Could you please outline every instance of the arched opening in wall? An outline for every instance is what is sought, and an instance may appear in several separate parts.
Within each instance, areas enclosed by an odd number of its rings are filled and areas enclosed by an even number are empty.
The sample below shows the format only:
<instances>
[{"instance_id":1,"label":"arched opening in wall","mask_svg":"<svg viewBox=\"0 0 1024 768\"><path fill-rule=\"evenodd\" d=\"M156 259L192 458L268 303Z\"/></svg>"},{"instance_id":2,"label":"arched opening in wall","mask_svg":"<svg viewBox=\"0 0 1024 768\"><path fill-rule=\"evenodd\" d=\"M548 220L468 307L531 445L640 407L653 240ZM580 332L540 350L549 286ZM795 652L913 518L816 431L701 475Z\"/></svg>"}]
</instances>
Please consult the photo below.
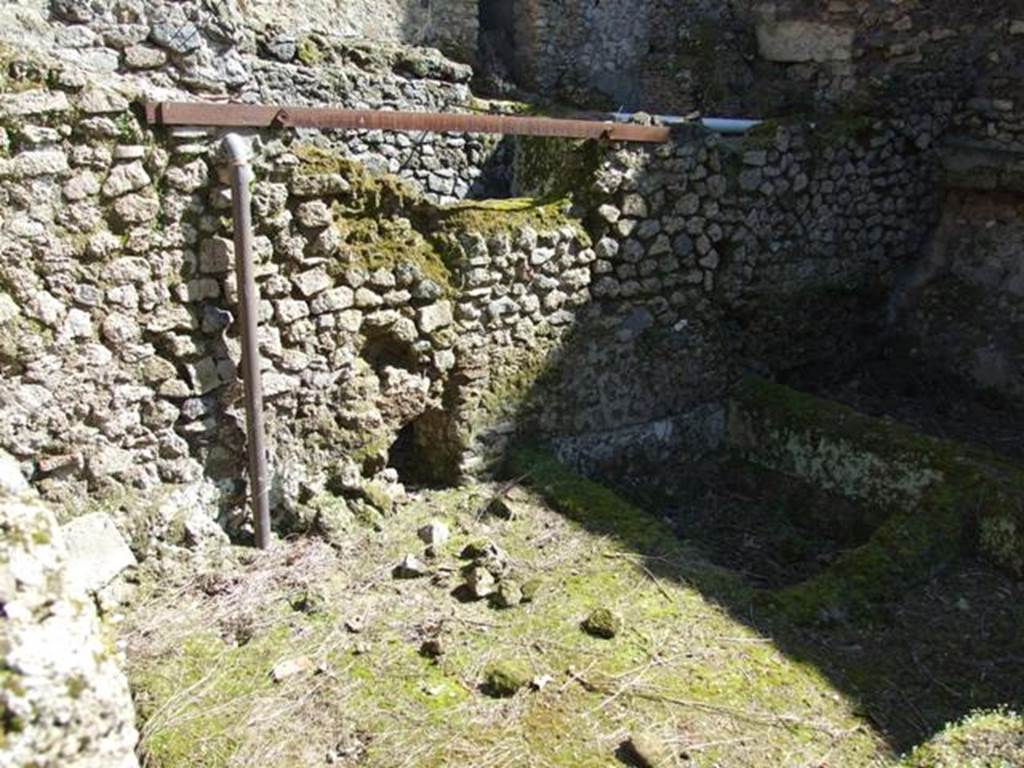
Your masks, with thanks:
<instances>
[{"instance_id":1,"label":"arched opening in wall","mask_svg":"<svg viewBox=\"0 0 1024 768\"><path fill-rule=\"evenodd\" d=\"M516 0L479 0L478 73L475 88L485 95L508 96L514 92L520 75L517 56L516 21Z\"/></svg>"},{"instance_id":2,"label":"arched opening in wall","mask_svg":"<svg viewBox=\"0 0 1024 768\"><path fill-rule=\"evenodd\" d=\"M396 470L401 481L407 485L436 487L454 484L458 478L458 450L451 436L451 423L447 414L441 409L431 409L405 424L390 447L388 453L388 466Z\"/></svg>"}]
</instances>

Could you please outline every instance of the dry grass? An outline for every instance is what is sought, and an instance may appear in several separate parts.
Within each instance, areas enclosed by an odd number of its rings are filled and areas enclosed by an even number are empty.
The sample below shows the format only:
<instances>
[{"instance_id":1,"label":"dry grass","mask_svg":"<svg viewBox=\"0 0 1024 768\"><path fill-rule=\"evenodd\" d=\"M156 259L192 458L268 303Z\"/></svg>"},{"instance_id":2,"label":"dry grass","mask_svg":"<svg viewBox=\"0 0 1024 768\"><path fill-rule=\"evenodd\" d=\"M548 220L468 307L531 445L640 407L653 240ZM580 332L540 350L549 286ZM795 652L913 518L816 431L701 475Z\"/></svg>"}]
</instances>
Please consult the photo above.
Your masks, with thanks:
<instances>
[{"instance_id":1,"label":"dry grass","mask_svg":"<svg viewBox=\"0 0 1024 768\"><path fill-rule=\"evenodd\" d=\"M223 632L246 626L255 633L266 630L277 619L268 608L283 596L309 589L323 582L340 567L341 562L336 552L324 542L314 539L279 543L268 551L240 550L230 552L226 558L205 559L202 552L193 560L176 567L158 564L150 575L149 590L133 606L132 622L122 636L132 657L138 659L162 655L196 632L197 624L218 628Z\"/></svg>"}]
</instances>

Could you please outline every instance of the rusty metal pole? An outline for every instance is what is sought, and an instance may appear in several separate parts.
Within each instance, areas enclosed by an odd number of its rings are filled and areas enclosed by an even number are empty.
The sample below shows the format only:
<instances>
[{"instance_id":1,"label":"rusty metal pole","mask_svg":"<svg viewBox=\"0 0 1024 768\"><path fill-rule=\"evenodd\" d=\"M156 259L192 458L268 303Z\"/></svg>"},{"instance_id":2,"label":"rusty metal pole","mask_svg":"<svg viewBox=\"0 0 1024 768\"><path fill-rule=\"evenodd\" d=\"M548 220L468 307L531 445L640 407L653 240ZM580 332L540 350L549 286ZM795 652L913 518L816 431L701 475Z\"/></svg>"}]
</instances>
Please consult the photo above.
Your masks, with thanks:
<instances>
[{"instance_id":1,"label":"rusty metal pole","mask_svg":"<svg viewBox=\"0 0 1024 768\"><path fill-rule=\"evenodd\" d=\"M488 114L446 113L340 109L336 108L196 102L148 102L145 107L146 121L152 125L198 125L228 128L296 128L487 133L592 139L615 141L661 143L670 141L669 126L647 125L592 119L559 119Z\"/></svg>"},{"instance_id":2,"label":"rusty metal pole","mask_svg":"<svg viewBox=\"0 0 1024 768\"><path fill-rule=\"evenodd\" d=\"M253 253L250 185L253 179L246 142L238 135L231 133L224 138L223 147L230 165L232 197L235 267L237 283L242 350L242 377L244 386L249 480L256 546L261 549L268 549L270 542L270 522L261 365L258 343L258 318L259 294L256 285Z\"/></svg>"}]
</instances>

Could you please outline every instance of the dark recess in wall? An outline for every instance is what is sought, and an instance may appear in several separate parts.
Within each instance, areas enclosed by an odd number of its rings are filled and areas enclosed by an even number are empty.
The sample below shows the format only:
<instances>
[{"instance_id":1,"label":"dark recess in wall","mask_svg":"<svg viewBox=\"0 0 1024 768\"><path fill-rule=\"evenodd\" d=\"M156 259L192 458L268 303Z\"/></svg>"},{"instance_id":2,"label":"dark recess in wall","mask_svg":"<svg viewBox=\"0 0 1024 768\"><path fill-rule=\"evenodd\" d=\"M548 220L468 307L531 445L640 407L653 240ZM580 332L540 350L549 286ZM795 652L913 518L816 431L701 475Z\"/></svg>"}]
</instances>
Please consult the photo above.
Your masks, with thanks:
<instances>
[{"instance_id":1,"label":"dark recess in wall","mask_svg":"<svg viewBox=\"0 0 1024 768\"><path fill-rule=\"evenodd\" d=\"M511 87L513 83L519 82L521 73L517 57L517 44L515 32L515 0L479 0L478 11L479 17L478 62L486 89L490 91L500 91Z\"/></svg>"}]
</instances>

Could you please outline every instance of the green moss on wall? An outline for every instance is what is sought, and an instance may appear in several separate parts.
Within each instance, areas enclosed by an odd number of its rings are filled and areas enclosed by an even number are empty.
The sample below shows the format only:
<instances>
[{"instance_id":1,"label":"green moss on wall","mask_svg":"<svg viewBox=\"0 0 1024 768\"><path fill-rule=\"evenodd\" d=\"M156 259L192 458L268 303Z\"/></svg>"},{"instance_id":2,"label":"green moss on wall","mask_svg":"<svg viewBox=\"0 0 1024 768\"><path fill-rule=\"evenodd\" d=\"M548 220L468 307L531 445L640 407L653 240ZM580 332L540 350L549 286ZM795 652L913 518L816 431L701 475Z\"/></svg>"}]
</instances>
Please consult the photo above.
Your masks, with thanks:
<instances>
[{"instance_id":1,"label":"green moss on wall","mask_svg":"<svg viewBox=\"0 0 1024 768\"><path fill-rule=\"evenodd\" d=\"M540 384L546 375L551 375L553 371L547 350L541 349L524 349L493 374L489 383L479 400L480 415L487 420L510 415L518 409L532 390Z\"/></svg>"},{"instance_id":2,"label":"green moss on wall","mask_svg":"<svg viewBox=\"0 0 1024 768\"><path fill-rule=\"evenodd\" d=\"M374 176L360 163L325 149L310 145L300 145L291 149L300 162L295 171L298 175L312 176L338 174L350 185L350 191L338 197L332 206L337 230L344 242L342 259L330 263L329 271L337 273L353 267L369 270L393 268L399 264L410 264L418 268L423 275L437 283L448 293L452 292L451 271L445 260L445 254L429 236L432 229L429 225L429 209L425 201L410 187L394 176Z\"/></svg>"},{"instance_id":3,"label":"green moss on wall","mask_svg":"<svg viewBox=\"0 0 1024 768\"><path fill-rule=\"evenodd\" d=\"M533 198L512 198L512 199L464 201L440 208L437 212L436 224L441 233L451 235L470 232L482 234L486 237L506 232L513 233L526 227L530 227L539 232L551 231L566 226L572 227L580 238L587 239L577 220L568 215L568 201L563 199L547 202Z\"/></svg>"},{"instance_id":4,"label":"green moss on wall","mask_svg":"<svg viewBox=\"0 0 1024 768\"><path fill-rule=\"evenodd\" d=\"M366 269L391 268L401 263L414 265L427 277L439 284L449 294L454 293L453 274L462 259L460 235L475 233L488 237L503 233L513 234L528 226L540 232L571 226L583 240L587 237L578 222L568 214L569 202L564 199L545 201L529 198L461 202L443 206L432 204L410 186L394 176L372 174L361 163L320 147L302 144L291 149L300 162L294 171L299 176L340 175L349 184L349 190L338 195L333 205L335 224L344 243L343 258L329 265L332 271L339 272L354 266Z\"/></svg>"},{"instance_id":5,"label":"green moss on wall","mask_svg":"<svg viewBox=\"0 0 1024 768\"><path fill-rule=\"evenodd\" d=\"M332 195L332 224L339 243L336 256L326 267L335 278L354 267L370 271L411 264L450 296L457 294L471 236L515 240L528 228L537 234L570 228L582 244L590 244L582 224L570 214L571 201L564 197L543 200L532 198L466 201L440 206L425 199L418 191L393 176L371 174L361 163L322 147L304 144L291 147L299 161L292 172L299 177L340 176L346 184L330 183L338 191ZM488 366L492 376L459 407L459 414L426 417L415 431L417 441L427 435L432 443L422 451L428 458L425 474L433 479L456 479L462 457L492 425L513 418L545 369L548 346L508 351L509 358ZM359 460L359 445L376 445L376 436L353 444L354 455ZM352 444L351 436L342 435L334 439L334 447ZM336 430L328 423L322 432L329 440Z\"/></svg>"},{"instance_id":6,"label":"green moss on wall","mask_svg":"<svg viewBox=\"0 0 1024 768\"><path fill-rule=\"evenodd\" d=\"M348 258L342 262L333 262L333 271L356 267L371 271L378 269L392 269L401 263L415 266L423 276L433 280L448 294L452 293L451 271L441 251L410 225L407 219L377 219L370 215L362 216L342 215L337 220L337 226L345 241L345 247Z\"/></svg>"},{"instance_id":7,"label":"green moss on wall","mask_svg":"<svg viewBox=\"0 0 1024 768\"><path fill-rule=\"evenodd\" d=\"M318 43L312 37L305 37L299 41L297 48L297 57L301 63L310 67L314 67L322 63L324 59L324 54Z\"/></svg>"},{"instance_id":8,"label":"green moss on wall","mask_svg":"<svg viewBox=\"0 0 1024 768\"><path fill-rule=\"evenodd\" d=\"M513 164L513 175L516 186L520 193L551 201L571 199L584 203L590 198L596 172L605 154L605 147L598 141L543 137L524 137L516 137Z\"/></svg>"},{"instance_id":9,"label":"green moss on wall","mask_svg":"<svg viewBox=\"0 0 1024 768\"><path fill-rule=\"evenodd\" d=\"M52 330L33 318L18 315L0 324L0 366L22 363L36 358L52 346L54 339Z\"/></svg>"}]
</instances>

